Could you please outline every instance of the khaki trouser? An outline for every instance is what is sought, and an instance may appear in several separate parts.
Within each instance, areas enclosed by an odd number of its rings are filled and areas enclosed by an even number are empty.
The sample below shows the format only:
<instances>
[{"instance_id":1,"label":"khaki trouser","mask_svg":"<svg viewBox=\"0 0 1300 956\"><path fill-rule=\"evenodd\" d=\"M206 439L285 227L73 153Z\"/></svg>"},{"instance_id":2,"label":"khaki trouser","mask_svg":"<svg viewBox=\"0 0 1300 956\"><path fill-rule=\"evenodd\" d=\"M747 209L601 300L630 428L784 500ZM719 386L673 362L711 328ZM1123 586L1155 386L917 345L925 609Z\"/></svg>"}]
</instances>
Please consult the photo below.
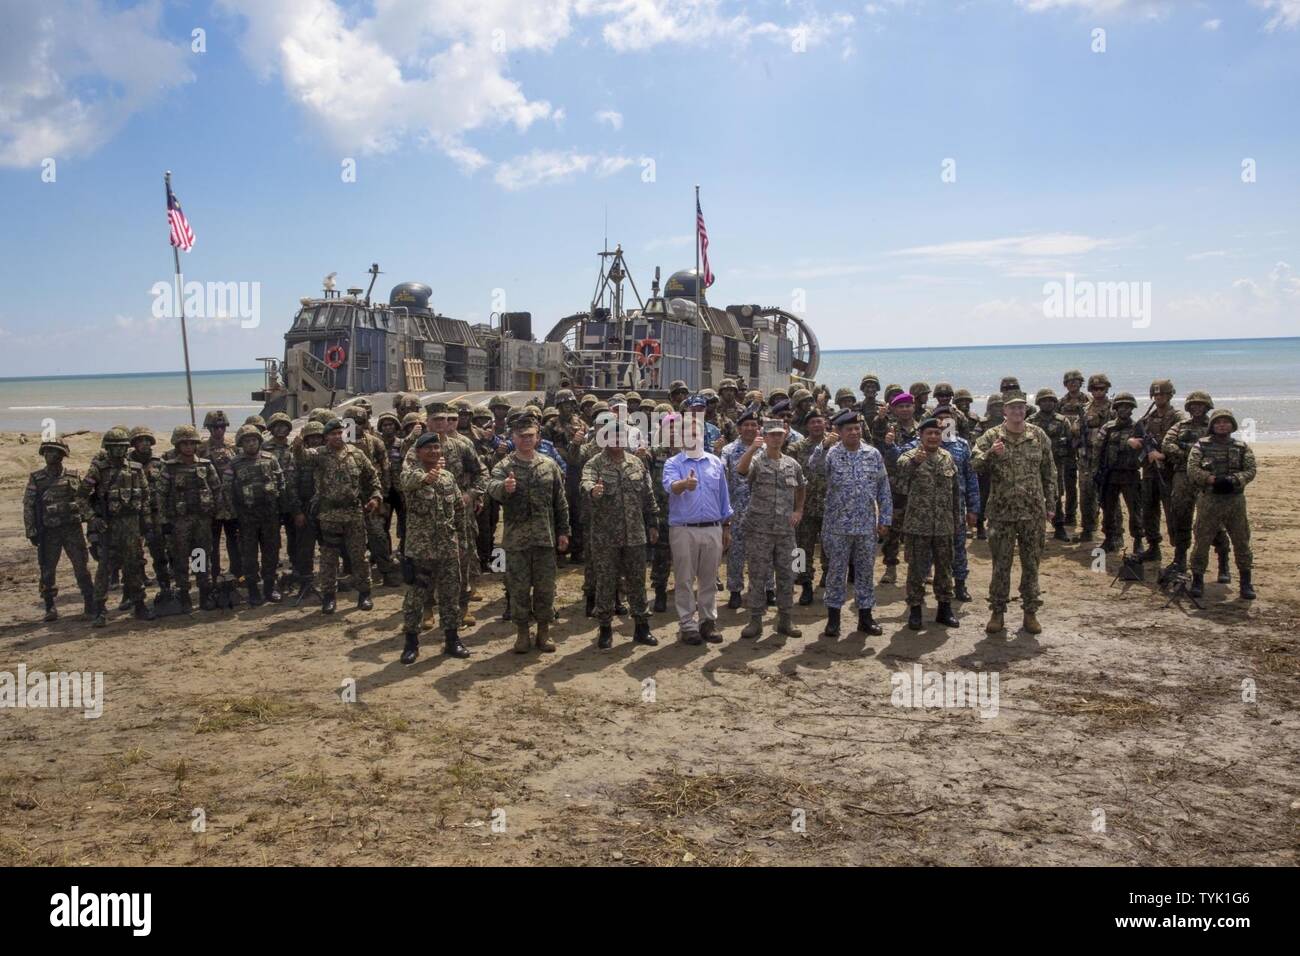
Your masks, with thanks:
<instances>
[{"instance_id":1,"label":"khaki trouser","mask_svg":"<svg viewBox=\"0 0 1300 956\"><path fill-rule=\"evenodd\" d=\"M704 620L716 621L717 572L722 558L722 527L717 525L704 527L674 526L670 528L670 537L675 585L674 598L682 632L698 632L698 624Z\"/></svg>"}]
</instances>

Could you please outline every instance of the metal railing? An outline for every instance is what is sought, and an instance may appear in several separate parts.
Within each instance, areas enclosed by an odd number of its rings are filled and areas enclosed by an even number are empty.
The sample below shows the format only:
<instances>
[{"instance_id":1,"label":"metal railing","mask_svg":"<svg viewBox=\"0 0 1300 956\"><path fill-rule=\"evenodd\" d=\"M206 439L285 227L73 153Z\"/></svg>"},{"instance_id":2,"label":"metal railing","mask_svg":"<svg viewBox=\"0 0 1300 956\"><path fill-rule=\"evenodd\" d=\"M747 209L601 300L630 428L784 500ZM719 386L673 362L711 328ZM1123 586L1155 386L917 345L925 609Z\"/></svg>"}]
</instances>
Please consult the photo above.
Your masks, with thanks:
<instances>
[{"instance_id":1,"label":"metal railing","mask_svg":"<svg viewBox=\"0 0 1300 956\"><path fill-rule=\"evenodd\" d=\"M306 349L299 349L301 368L319 380L326 389L332 391L336 390L336 381L335 370L316 357Z\"/></svg>"}]
</instances>

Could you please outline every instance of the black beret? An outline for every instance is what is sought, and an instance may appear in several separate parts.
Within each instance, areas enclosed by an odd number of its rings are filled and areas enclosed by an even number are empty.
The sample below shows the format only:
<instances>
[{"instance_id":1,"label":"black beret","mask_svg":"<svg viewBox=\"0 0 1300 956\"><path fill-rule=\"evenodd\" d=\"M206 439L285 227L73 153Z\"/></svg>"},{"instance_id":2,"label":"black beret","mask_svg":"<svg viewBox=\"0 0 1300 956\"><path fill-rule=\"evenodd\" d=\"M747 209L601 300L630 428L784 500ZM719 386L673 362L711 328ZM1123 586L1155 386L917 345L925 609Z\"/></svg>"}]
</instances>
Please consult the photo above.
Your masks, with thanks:
<instances>
[{"instance_id":1,"label":"black beret","mask_svg":"<svg viewBox=\"0 0 1300 956\"><path fill-rule=\"evenodd\" d=\"M809 421L814 418L825 418L826 416L822 409L818 406L814 405L806 414L805 418L805 422Z\"/></svg>"},{"instance_id":2,"label":"black beret","mask_svg":"<svg viewBox=\"0 0 1300 956\"><path fill-rule=\"evenodd\" d=\"M440 437L438 433L430 431L422 433L415 443L416 450L428 444L440 444Z\"/></svg>"},{"instance_id":3,"label":"black beret","mask_svg":"<svg viewBox=\"0 0 1300 956\"><path fill-rule=\"evenodd\" d=\"M930 428L942 429L944 424L937 418L932 416L927 418L919 425L918 430L923 431Z\"/></svg>"},{"instance_id":4,"label":"black beret","mask_svg":"<svg viewBox=\"0 0 1300 956\"><path fill-rule=\"evenodd\" d=\"M759 421L760 417L760 410L759 406L755 404L747 405L744 410L740 412L736 419L737 425L741 424L747 421Z\"/></svg>"},{"instance_id":5,"label":"black beret","mask_svg":"<svg viewBox=\"0 0 1300 956\"><path fill-rule=\"evenodd\" d=\"M773 416L791 411L791 402L787 399L781 399L772 405L769 411Z\"/></svg>"},{"instance_id":6,"label":"black beret","mask_svg":"<svg viewBox=\"0 0 1300 956\"><path fill-rule=\"evenodd\" d=\"M860 423L861 419L860 413L855 409L850 408L840 412L831 420L831 424L835 427L840 427L853 424Z\"/></svg>"}]
</instances>

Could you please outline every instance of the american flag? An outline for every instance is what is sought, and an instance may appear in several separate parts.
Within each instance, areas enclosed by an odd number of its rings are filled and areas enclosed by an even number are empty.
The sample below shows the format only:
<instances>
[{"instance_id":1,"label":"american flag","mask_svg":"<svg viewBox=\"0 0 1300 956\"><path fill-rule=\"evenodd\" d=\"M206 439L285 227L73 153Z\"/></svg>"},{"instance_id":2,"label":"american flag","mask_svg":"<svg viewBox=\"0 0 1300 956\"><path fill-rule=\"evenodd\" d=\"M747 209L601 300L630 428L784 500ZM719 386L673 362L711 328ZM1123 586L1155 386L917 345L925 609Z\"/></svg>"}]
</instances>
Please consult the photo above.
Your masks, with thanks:
<instances>
[{"instance_id":1,"label":"american flag","mask_svg":"<svg viewBox=\"0 0 1300 956\"><path fill-rule=\"evenodd\" d=\"M703 282L706 289L714 283L714 277L711 271L708 258L708 239L707 232L699 201L697 196L697 239L701 256Z\"/></svg>"},{"instance_id":2,"label":"american flag","mask_svg":"<svg viewBox=\"0 0 1300 956\"><path fill-rule=\"evenodd\" d=\"M170 244L186 252L192 251L195 241L195 236L182 210L179 202L175 196L168 181L166 187L167 209L167 216L170 228Z\"/></svg>"}]
</instances>

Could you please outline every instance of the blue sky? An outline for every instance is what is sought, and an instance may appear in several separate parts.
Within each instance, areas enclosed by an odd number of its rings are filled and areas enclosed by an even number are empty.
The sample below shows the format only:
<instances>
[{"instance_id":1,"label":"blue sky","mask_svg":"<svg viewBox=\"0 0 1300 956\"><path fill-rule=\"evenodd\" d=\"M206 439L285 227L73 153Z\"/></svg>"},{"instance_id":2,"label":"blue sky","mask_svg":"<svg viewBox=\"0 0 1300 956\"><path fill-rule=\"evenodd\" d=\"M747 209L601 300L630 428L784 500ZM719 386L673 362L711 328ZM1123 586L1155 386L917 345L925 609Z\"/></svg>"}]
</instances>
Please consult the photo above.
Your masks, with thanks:
<instances>
[{"instance_id":1,"label":"blue sky","mask_svg":"<svg viewBox=\"0 0 1300 956\"><path fill-rule=\"evenodd\" d=\"M176 322L152 317L150 287L171 275L161 173L169 168L199 242L182 260L188 280L260 283L260 326L209 316L190 324L195 368L250 367L255 356L277 354L298 297L318 293L323 275L338 271L340 287L363 284L372 260L383 268L379 292L404 279L429 283L441 312L484 322L500 289L509 309L533 311L535 331L588 304L607 213L611 245L621 241L643 294L654 270L693 266L693 185L700 183L717 281L709 301L770 303L805 312L827 349L1300 334L1300 0L1022 0L728 3L723 0L575 0L568 2L381 0L226 0L137 4L56 0L6 5L0 16L0 188L7 227L1 235L0 354L7 374L166 370L181 366ZM1044 284L1070 273L1079 281L1151 283L1150 320L1044 317ZM193 29L205 30L206 52L191 52ZM355 160L356 182L342 181L343 160ZM1243 183L1244 161L1253 159L1255 180Z\"/></svg>"}]
</instances>

